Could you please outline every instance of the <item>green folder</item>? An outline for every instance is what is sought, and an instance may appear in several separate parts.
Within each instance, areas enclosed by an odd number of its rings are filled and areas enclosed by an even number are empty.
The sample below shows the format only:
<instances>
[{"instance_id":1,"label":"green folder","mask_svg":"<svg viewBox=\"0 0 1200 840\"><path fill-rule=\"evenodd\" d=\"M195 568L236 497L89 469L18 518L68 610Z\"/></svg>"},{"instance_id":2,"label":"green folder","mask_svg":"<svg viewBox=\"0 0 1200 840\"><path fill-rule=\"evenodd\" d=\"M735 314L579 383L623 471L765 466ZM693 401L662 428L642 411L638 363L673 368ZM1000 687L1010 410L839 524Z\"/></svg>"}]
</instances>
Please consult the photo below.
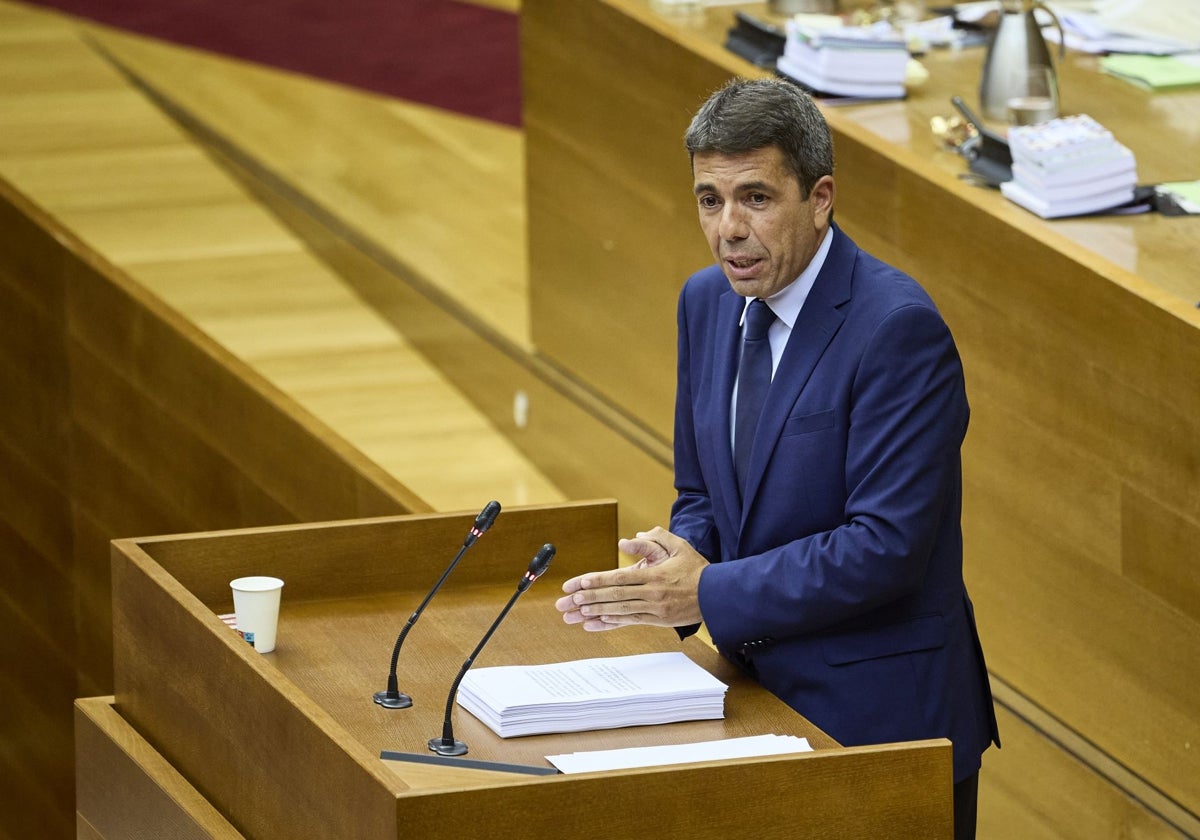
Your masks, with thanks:
<instances>
[{"instance_id":1,"label":"green folder","mask_svg":"<svg viewBox=\"0 0 1200 840\"><path fill-rule=\"evenodd\" d=\"M1200 86L1200 56L1195 55L1179 56L1159 56L1132 54L1114 54L1102 58L1100 63L1102 71L1130 82L1145 89L1155 91Z\"/></svg>"}]
</instances>

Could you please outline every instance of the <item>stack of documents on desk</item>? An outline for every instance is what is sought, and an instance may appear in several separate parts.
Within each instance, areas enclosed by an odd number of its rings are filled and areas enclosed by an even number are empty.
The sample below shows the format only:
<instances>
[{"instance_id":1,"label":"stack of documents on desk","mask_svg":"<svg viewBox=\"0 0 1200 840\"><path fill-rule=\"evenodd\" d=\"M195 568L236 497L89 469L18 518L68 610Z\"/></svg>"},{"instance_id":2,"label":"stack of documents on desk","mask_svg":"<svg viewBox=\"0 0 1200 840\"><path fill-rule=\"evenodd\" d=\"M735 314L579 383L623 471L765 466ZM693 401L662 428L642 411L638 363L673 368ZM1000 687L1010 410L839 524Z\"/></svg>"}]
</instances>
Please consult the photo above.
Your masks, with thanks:
<instances>
[{"instance_id":1,"label":"stack of documents on desk","mask_svg":"<svg viewBox=\"0 0 1200 840\"><path fill-rule=\"evenodd\" d=\"M535 666L501 666L468 671L458 691L458 703L502 737L613 728L723 718L726 686L680 652L584 660Z\"/></svg>"},{"instance_id":2,"label":"stack of documents on desk","mask_svg":"<svg viewBox=\"0 0 1200 840\"><path fill-rule=\"evenodd\" d=\"M1130 150L1118 142L1109 131L1087 115L1077 115L1049 121L1038 125L1013 127L1009 130L1008 139L1013 160L1011 181L1001 184L1001 191L1009 199L1044 218L1052 218L1090 213L1114 208L1132 201L1137 180L1135 157Z\"/></svg>"},{"instance_id":3,"label":"stack of documents on desk","mask_svg":"<svg viewBox=\"0 0 1200 840\"><path fill-rule=\"evenodd\" d=\"M866 99L895 99L904 97L909 54L904 37L889 26L818 28L800 25L794 19L786 23L786 35L784 51L776 66L779 72L815 93Z\"/></svg>"},{"instance_id":4,"label":"stack of documents on desk","mask_svg":"<svg viewBox=\"0 0 1200 840\"><path fill-rule=\"evenodd\" d=\"M1054 0L1047 4L1058 16L1065 45L1071 49L1098 54L1116 53L1166 55L1200 50L1200 5L1190 0ZM1052 42L1060 41L1060 32L1050 19L1039 16L1045 38Z\"/></svg>"}]
</instances>

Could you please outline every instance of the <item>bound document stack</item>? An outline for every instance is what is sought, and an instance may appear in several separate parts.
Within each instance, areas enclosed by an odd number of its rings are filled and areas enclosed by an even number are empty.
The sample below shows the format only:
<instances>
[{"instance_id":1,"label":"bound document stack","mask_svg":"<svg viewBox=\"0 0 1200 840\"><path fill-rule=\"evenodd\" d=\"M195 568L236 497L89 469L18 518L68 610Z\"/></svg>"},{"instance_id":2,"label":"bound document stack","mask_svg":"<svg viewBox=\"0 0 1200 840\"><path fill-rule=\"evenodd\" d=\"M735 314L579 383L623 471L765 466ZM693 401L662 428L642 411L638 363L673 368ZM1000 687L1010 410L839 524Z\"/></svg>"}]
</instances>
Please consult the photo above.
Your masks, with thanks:
<instances>
[{"instance_id":1,"label":"bound document stack","mask_svg":"<svg viewBox=\"0 0 1200 840\"><path fill-rule=\"evenodd\" d=\"M1010 128L1008 139L1013 160L1011 181L1001 184L1001 191L1009 199L1044 218L1053 218L1090 213L1114 208L1132 201L1137 180L1136 162L1132 152L1117 141L1109 131L1087 115L1076 115L1029 126Z\"/></svg>"},{"instance_id":2,"label":"bound document stack","mask_svg":"<svg viewBox=\"0 0 1200 840\"><path fill-rule=\"evenodd\" d=\"M469 671L459 687L458 703L503 738L537 734L580 731L723 718L726 686L683 654L672 652L586 660L534 666L500 666Z\"/></svg>"},{"instance_id":3,"label":"bound document stack","mask_svg":"<svg viewBox=\"0 0 1200 840\"><path fill-rule=\"evenodd\" d=\"M787 21L784 52L776 63L777 71L815 93L844 97L872 99L895 99L904 97L909 54L903 37L889 26L813 28L801 25L793 19Z\"/></svg>"}]
</instances>

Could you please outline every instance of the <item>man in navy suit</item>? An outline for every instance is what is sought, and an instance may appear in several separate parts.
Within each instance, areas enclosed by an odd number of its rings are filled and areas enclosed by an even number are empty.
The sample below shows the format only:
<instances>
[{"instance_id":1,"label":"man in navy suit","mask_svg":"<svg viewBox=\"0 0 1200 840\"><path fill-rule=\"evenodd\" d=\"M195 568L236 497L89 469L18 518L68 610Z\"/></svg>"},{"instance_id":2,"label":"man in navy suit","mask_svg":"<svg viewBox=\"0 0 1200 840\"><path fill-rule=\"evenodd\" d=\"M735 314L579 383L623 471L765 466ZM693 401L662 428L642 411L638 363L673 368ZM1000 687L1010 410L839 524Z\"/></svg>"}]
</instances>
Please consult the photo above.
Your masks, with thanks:
<instances>
[{"instance_id":1,"label":"man in navy suit","mask_svg":"<svg viewBox=\"0 0 1200 840\"><path fill-rule=\"evenodd\" d=\"M639 622L673 627L686 635L702 620L720 651L845 746L944 737L953 742L956 836L974 837L977 779L983 751L998 737L986 670L962 573L960 450L969 415L961 364L952 336L930 298L913 279L861 251L832 221L835 196L832 141L825 120L808 95L779 80L738 81L717 92L699 110L686 134L700 221L717 263L688 278L679 300L675 451L676 491L669 530L657 528L620 542L621 550L642 559L634 566L568 580L558 606L567 622L597 631Z\"/></svg>"}]
</instances>

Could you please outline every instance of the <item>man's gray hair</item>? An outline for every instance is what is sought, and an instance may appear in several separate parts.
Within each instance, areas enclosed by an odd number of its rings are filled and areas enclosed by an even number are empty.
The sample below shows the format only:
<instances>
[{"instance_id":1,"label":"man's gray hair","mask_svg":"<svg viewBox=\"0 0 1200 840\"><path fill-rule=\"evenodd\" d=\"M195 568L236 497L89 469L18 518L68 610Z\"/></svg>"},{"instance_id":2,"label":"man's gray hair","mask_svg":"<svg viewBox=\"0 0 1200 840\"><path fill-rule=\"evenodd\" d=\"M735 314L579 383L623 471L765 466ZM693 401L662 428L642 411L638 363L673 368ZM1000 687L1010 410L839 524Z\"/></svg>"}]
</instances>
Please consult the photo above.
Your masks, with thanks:
<instances>
[{"instance_id":1,"label":"man's gray hair","mask_svg":"<svg viewBox=\"0 0 1200 840\"><path fill-rule=\"evenodd\" d=\"M789 168L796 174L806 200L817 180L833 173L834 161L832 141L828 125L811 97L791 82L775 79L744 80L734 79L711 96L696 113L685 135L685 144L691 159L698 151L729 155L742 154L773 146L779 147Z\"/></svg>"}]
</instances>

